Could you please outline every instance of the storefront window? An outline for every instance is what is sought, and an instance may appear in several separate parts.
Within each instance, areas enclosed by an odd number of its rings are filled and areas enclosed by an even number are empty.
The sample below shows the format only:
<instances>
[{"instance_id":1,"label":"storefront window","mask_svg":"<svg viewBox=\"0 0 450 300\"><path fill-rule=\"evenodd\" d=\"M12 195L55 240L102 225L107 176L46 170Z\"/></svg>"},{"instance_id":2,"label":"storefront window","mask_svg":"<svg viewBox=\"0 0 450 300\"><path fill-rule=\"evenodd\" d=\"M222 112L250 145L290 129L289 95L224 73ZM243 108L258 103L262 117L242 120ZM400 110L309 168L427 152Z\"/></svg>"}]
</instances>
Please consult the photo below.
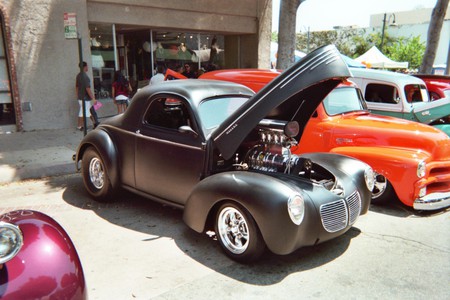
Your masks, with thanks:
<instances>
[{"instance_id":1,"label":"storefront window","mask_svg":"<svg viewBox=\"0 0 450 300\"><path fill-rule=\"evenodd\" d=\"M0 125L8 125L15 124L15 117L13 105L12 101L11 86L9 67L6 53L4 35L4 26L3 17L0 13Z\"/></svg>"},{"instance_id":2,"label":"storefront window","mask_svg":"<svg viewBox=\"0 0 450 300\"><path fill-rule=\"evenodd\" d=\"M115 62L113 40L112 24L89 24L90 35L90 39L92 62L93 79L95 95L96 99L101 99L110 98L114 72L115 68Z\"/></svg>"},{"instance_id":3,"label":"storefront window","mask_svg":"<svg viewBox=\"0 0 450 300\"><path fill-rule=\"evenodd\" d=\"M160 31L148 29L140 29L130 30L126 25L98 24L89 24L90 34L94 85L96 97L100 99L111 97L111 88L115 69L120 70L125 77L130 81L134 91L147 85L159 65L164 71L169 68L175 71L186 74L194 78L198 77L202 72L222 68L224 64L224 36L211 34L197 33ZM114 46L113 32L115 32L115 40L116 52Z\"/></svg>"},{"instance_id":4,"label":"storefront window","mask_svg":"<svg viewBox=\"0 0 450 300\"><path fill-rule=\"evenodd\" d=\"M223 53L224 45L224 37L222 36L208 34L188 33L160 32L154 32L153 37L155 60L156 65L163 65L164 67L183 72L187 63L193 72L198 75L199 72L217 69L223 67L224 63Z\"/></svg>"}]
</instances>

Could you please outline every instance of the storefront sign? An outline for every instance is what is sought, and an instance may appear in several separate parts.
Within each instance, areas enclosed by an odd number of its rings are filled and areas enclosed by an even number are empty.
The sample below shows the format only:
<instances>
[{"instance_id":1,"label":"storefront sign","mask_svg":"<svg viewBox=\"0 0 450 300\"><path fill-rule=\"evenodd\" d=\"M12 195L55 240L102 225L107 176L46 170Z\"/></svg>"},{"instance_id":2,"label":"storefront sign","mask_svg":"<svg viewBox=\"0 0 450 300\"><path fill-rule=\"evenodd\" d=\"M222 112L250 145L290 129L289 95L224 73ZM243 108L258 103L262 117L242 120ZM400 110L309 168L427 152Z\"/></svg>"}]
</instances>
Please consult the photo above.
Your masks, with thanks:
<instances>
[{"instance_id":1,"label":"storefront sign","mask_svg":"<svg viewBox=\"0 0 450 300\"><path fill-rule=\"evenodd\" d=\"M76 13L64 13L64 28L65 38L68 39L76 39L77 37L76 15Z\"/></svg>"}]
</instances>

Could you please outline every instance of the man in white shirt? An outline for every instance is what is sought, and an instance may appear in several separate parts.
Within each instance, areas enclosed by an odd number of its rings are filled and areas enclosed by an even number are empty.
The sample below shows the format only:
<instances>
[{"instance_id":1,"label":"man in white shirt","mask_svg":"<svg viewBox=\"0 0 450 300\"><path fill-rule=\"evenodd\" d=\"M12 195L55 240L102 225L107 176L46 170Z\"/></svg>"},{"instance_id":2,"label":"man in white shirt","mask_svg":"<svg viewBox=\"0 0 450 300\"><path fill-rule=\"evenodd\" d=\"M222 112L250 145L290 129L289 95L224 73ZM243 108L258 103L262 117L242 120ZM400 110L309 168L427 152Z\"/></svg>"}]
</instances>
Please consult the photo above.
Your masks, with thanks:
<instances>
[{"instance_id":1,"label":"man in white shirt","mask_svg":"<svg viewBox=\"0 0 450 300\"><path fill-rule=\"evenodd\" d=\"M160 65L158 65L157 68L157 72L150 80L149 85L152 85L157 83L165 81L164 80L165 75L164 77L163 67Z\"/></svg>"}]
</instances>

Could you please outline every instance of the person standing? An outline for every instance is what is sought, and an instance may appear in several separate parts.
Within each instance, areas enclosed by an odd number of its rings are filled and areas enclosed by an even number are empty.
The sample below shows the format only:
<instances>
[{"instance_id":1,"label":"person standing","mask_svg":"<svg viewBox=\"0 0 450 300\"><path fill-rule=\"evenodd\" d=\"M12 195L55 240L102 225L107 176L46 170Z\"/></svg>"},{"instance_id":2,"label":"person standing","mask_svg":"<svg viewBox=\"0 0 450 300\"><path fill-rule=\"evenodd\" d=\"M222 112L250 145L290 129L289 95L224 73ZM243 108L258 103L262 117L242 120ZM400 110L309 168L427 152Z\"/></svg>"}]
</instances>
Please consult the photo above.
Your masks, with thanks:
<instances>
[{"instance_id":1,"label":"person standing","mask_svg":"<svg viewBox=\"0 0 450 300\"><path fill-rule=\"evenodd\" d=\"M118 110L118 114L125 112L129 99L129 95L132 90L130 83L126 80L121 71L116 71L115 74L115 80L112 86L112 96L116 105Z\"/></svg>"},{"instance_id":2,"label":"person standing","mask_svg":"<svg viewBox=\"0 0 450 300\"><path fill-rule=\"evenodd\" d=\"M182 75L186 76L188 78L195 78L195 72L193 72L190 65L186 63L184 66L184 72L183 70Z\"/></svg>"},{"instance_id":3,"label":"person standing","mask_svg":"<svg viewBox=\"0 0 450 300\"><path fill-rule=\"evenodd\" d=\"M85 104L85 116L91 118L94 128L98 125L93 117L90 112L90 109L93 104L96 104L97 101L94 94L91 89L90 79L87 74L88 66L86 62L82 62L82 70L76 77L76 95L78 100L79 106L78 120L77 129L82 131L84 128L83 111L83 100Z\"/></svg>"},{"instance_id":4,"label":"person standing","mask_svg":"<svg viewBox=\"0 0 450 300\"><path fill-rule=\"evenodd\" d=\"M158 65L157 68L157 73L151 77L150 82L149 80L149 85L152 85L157 83L165 81L164 80L164 74L163 67L162 65Z\"/></svg>"}]
</instances>

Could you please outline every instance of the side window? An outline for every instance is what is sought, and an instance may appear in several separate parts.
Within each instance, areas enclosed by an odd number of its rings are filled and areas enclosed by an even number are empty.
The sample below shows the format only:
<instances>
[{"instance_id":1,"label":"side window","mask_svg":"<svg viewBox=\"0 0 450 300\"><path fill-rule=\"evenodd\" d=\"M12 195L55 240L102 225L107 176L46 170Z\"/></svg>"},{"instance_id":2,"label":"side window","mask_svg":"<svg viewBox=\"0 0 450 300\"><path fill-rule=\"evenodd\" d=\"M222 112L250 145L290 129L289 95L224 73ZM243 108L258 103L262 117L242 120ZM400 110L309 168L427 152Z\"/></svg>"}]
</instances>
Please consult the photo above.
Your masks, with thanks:
<instances>
[{"instance_id":1,"label":"side window","mask_svg":"<svg viewBox=\"0 0 450 300\"><path fill-rule=\"evenodd\" d=\"M367 102L380 103L396 104L399 102L399 98L397 89L393 86L381 84L368 84L365 91L365 99Z\"/></svg>"},{"instance_id":2,"label":"side window","mask_svg":"<svg viewBox=\"0 0 450 300\"><path fill-rule=\"evenodd\" d=\"M171 98L165 98L158 98L152 101L145 117L145 123L151 125L169 129L178 130L178 128L182 126L187 125L191 126L191 122L189 116L188 110L185 103L179 99Z\"/></svg>"},{"instance_id":3,"label":"side window","mask_svg":"<svg viewBox=\"0 0 450 300\"><path fill-rule=\"evenodd\" d=\"M420 85L416 84L408 84L410 85L405 85L405 92L406 98L408 103L417 102L421 102L423 101L421 91Z\"/></svg>"}]
</instances>

